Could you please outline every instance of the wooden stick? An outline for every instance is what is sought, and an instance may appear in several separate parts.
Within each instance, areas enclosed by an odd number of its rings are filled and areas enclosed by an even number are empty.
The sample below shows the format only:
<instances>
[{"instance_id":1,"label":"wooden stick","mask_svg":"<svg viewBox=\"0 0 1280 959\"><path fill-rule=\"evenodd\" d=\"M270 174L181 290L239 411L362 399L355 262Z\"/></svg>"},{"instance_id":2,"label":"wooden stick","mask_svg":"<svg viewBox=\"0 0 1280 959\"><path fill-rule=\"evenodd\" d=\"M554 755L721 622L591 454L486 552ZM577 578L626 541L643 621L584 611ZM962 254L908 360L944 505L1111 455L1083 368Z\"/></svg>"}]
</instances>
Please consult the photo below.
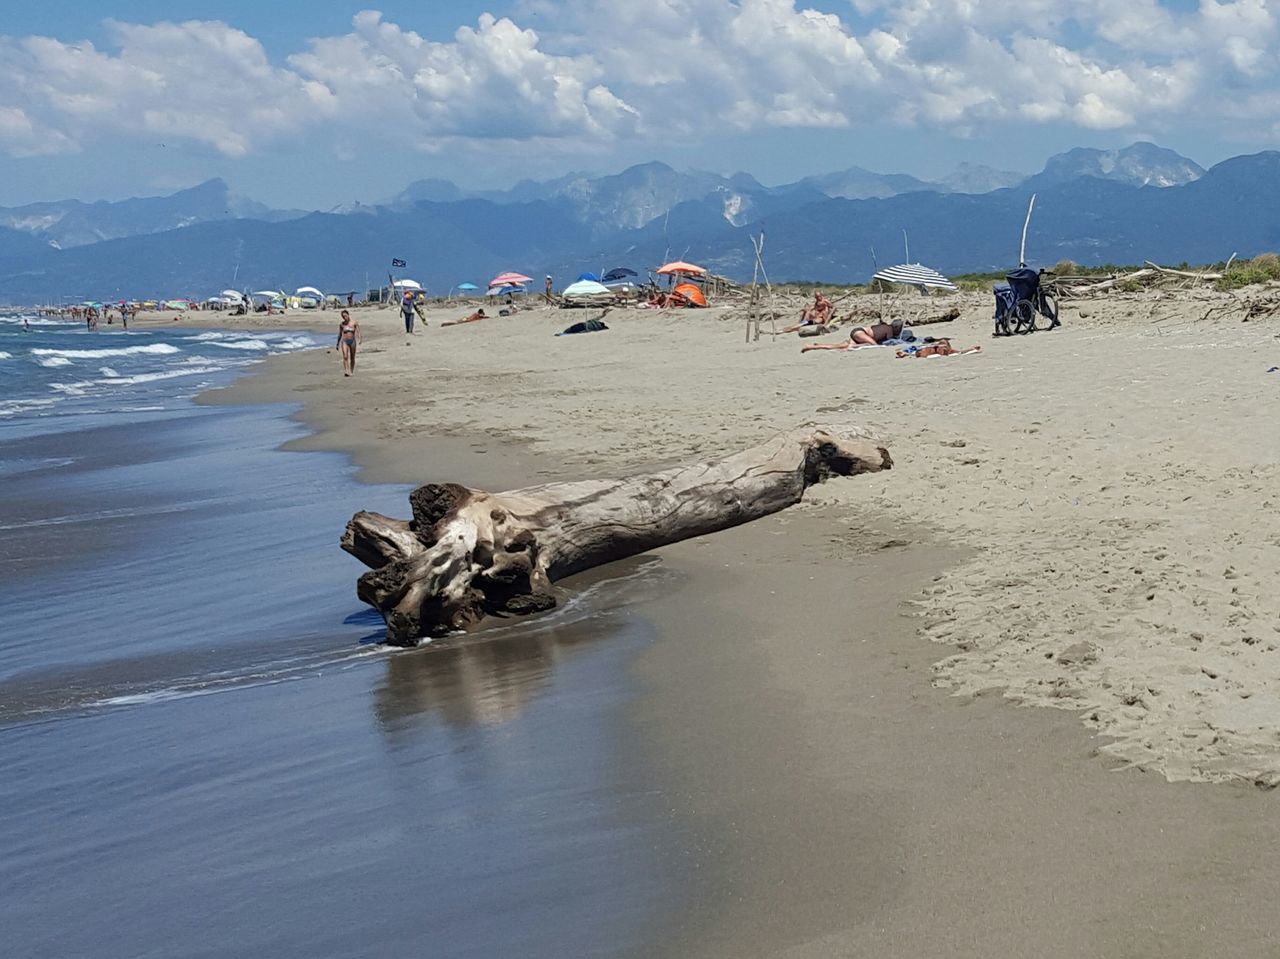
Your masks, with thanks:
<instances>
[{"instance_id":1,"label":"wooden stick","mask_svg":"<svg viewBox=\"0 0 1280 959\"><path fill-rule=\"evenodd\" d=\"M1026 262L1025 255L1026 240L1030 221L1036 198L1036 194L1032 193L1023 227L1020 250L1019 261L1019 266L1024 266Z\"/></svg>"},{"instance_id":2,"label":"wooden stick","mask_svg":"<svg viewBox=\"0 0 1280 959\"><path fill-rule=\"evenodd\" d=\"M1182 277L1196 280L1211 281L1222 279L1223 273L1192 272L1162 267L1150 261L1144 261L1145 265L1153 270L1165 275Z\"/></svg>"}]
</instances>

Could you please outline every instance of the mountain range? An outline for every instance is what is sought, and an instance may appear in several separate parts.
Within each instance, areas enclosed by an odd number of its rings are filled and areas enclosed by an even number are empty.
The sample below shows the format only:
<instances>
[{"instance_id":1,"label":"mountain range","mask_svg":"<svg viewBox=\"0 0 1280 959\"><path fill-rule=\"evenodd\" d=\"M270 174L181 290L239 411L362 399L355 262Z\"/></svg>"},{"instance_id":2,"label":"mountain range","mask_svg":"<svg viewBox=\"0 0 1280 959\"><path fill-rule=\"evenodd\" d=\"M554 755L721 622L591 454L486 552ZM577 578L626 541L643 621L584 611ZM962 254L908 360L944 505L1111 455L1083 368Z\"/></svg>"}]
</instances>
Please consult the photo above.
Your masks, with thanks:
<instances>
[{"instance_id":1,"label":"mountain range","mask_svg":"<svg viewBox=\"0 0 1280 959\"><path fill-rule=\"evenodd\" d=\"M754 261L749 237L766 234L765 260L774 280L864 281L877 266L901 261L905 230L912 257L948 272L1005 269L1013 264L1029 195L1039 195L1028 239L1028 255L1043 264L1067 257L1083 263L1215 260L1280 247L1280 152L1224 160L1207 171L1176 152L1139 142L1121 150L1076 149L1052 158L1032 177L965 164L939 182L854 168L769 187L747 174L681 173L662 163L645 163L605 177L574 173L549 181L524 181L504 191L468 191L446 180L421 179L381 204L348 203L327 212L277 211L235 195L218 179L168 196L92 203L71 200L0 209L0 301L37 302L79 298L209 295L223 288L292 288L306 283L341 292L380 285L393 256L409 260L408 274L440 293L465 280L478 283L507 268L565 278L622 265L643 271L670 257L690 258L735 279L749 278Z\"/></svg>"}]
</instances>

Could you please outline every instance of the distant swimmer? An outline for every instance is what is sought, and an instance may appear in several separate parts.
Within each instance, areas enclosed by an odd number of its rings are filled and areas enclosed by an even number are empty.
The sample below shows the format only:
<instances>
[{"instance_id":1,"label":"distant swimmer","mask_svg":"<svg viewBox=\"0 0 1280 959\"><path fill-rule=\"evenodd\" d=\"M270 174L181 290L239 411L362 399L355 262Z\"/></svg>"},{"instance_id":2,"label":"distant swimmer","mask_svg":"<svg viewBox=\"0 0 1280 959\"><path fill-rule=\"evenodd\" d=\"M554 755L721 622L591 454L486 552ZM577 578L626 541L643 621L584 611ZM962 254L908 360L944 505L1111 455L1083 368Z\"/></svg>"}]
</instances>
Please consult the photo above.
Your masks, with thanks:
<instances>
[{"instance_id":1,"label":"distant swimmer","mask_svg":"<svg viewBox=\"0 0 1280 959\"><path fill-rule=\"evenodd\" d=\"M28 318L24 314L23 319L23 332L30 332L30 326Z\"/></svg>"},{"instance_id":2,"label":"distant swimmer","mask_svg":"<svg viewBox=\"0 0 1280 959\"><path fill-rule=\"evenodd\" d=\"M348 311L344 309L341 313L341 320L338 330L338 339L337 344L341 352L344 376L351 376L355 371L357 347L362 340L359 322L352 320Z\"/></svg>"}]
</instances>

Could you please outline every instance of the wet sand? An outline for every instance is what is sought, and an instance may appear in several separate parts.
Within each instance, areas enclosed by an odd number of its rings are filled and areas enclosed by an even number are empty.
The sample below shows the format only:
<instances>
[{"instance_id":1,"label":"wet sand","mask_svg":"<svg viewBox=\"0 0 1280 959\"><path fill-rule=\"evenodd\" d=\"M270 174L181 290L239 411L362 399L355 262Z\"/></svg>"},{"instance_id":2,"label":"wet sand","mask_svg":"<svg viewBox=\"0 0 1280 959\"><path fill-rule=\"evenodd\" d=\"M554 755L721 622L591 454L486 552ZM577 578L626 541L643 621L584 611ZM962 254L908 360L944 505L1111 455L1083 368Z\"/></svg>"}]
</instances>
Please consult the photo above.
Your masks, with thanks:
<instances>
[{"instance_id":1,"label":"wet sand","mask_svg":"<svg viewBox=\"0 0 1280 959\"><path fill-rule=\"evenodd\" d=\"M371 335L358 376L344 382L324 353L278 359L231 391L231 398L304 403L300 418L318 432L305 445L351 451L370 477L408 482L450 479L493 488L627 469L721 451L803 421L868 421L889 436L898 469L815 491L807 507L658 553L682 587L646 606L662 635L634 666L646 694L630 711L631 740L670 810L680 870L699 876L684 919L654 933L662 945L641 954L728 956L1267 955L1278 947L1270 864L1280 850L1280 809L1262 783L1277 754L1260 746L1279 719L1251 726L1230 703L1272 691L1271 665L1259 671L1233 612L1265 624L1274 614L1262 583L1275 563L1255 522L1276 460L1252 329L1197 326L1190 303L1170 341L1165 306L1127 303L1106 321L1078 316L1065 332L985 345L982 356L903 362L878 354L795 355L799 343L742 345L740 316L623 316L609 333L553 340L548 335L579 316L548 311L404 338L386 314L362 320ZM1242 548L1249 552L1221 614L1194 601ZM1174 505L1224 481L1247 506L1214 516ZM962 346L985 335L985 298L952 328ZM1187 648L1209 637L1213 677L1201 672ZM1254 442L1238 443L1214 425L1230 414ZM1150 691L1134 698L1132 683L1159 674ZM1159 586L1162 616L1140 604ZM1005 698L1072 710L1014 707ZM1166 781L1219 777L1217 784ZM1143 310L1145 324L1119 323Z\"/></svg>"},{"instance_id":2,"label":"wet sand","mask_svg":"<svg viewBox=\"0 0 1280 959\"><path fill-rule=\"evenodd\" d=\"M663 559L688 586L646 607L662 639L643 653L636 668L645 694L631 711L636 746L661 773L674 818L686 825L685 867L700 879L684 926L670 930L660 954L685 957L903 957L1077 956L1174 957L1273 955L1280 946L1280 922L1273 907L1275 859L1280 853L1280 810L1274 794L1251 786L1173 783L1099 755L1097 739L1063 712L1011 707L996 694L957 699L930 685L937 648L916 635L916 611L902 602L965 555L916 529L905 534L902 526L852 524L824 508L782 516L664 550Z\"/></svg>"}]
</instances>

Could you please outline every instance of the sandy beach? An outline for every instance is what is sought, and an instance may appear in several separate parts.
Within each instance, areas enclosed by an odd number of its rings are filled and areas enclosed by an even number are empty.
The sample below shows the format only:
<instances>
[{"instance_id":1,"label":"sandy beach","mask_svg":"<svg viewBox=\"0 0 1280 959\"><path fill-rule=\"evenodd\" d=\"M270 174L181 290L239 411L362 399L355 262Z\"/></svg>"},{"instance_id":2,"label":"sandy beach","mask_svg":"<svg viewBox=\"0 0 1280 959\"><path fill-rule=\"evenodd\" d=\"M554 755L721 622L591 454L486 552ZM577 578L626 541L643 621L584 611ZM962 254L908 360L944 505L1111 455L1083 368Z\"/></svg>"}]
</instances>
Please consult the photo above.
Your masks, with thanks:
<instances>
[{"instance_id":1,"label":"sandy beach","mask_svg":"<svg viewBox=\"0 0 1280 959\"><path fill-rule=\"evenodd\" d=\"M736 450L779 431L810 423L853 423L874 429L892 448L895 469L814 489L801 506L760 523L661 550L662 561L687 583L648 611L664 634L635 667L649 694L632 713L637 746L662 773L692 861L708 881L686 925L669 930L672 955L1204 955L1259 955L1275 948L1280 922L1270 919L1268 861L1280 848L1280 813L1264 788L1280 784L1280 604L1265 584L1278 572L1274 525L1267 521L1280 446L1271 418L1277 352L1275 322L1201 319L1228 294L1142 293L1069 305L1061 331L992 340L989 295L962 294L960 320L919 330L983 352L938 360L895 359L892 348L803 354L794 334L745 343L741 308L686 312L613 310L605 333L552 335L592 312L534 308L509 317L441 329L470 310L433 308L427 328L408 338L392 310L359 310L365 340L354 378L343 379L336 351L277 357L209 402L293 402L315 434L296 445L348 451L372 481L453 481L490 488L625 472ZM298 316L268 320L297 329Z\"/></svg>"}]
</instances>

